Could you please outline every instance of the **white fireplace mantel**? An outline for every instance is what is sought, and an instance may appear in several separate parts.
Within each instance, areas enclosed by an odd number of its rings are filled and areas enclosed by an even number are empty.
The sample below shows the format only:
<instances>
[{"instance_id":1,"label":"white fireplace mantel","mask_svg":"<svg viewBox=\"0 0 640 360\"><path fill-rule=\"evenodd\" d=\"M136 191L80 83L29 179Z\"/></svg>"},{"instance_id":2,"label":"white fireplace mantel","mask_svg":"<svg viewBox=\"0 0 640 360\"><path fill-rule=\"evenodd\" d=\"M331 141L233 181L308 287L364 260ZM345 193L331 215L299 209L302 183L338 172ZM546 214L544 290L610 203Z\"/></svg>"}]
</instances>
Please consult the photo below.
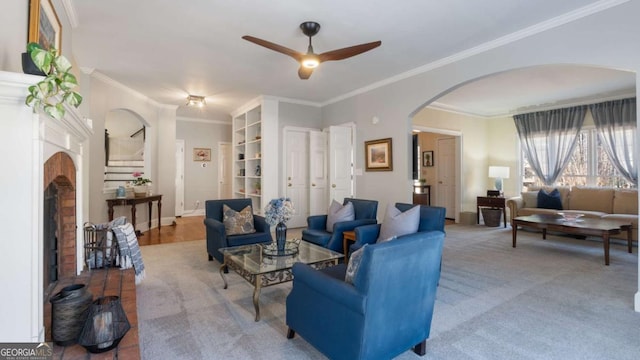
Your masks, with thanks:
<instances>
[{"instance_id":1,"label":"white fireplace mantel","mask_svg":"<svg viewBox=\"0 0 640 360\"><path fill-rule=\"evenodd\" d=\"M0 253L2 257L0 264L0 277L6 295L0 298L0 316L3 320L0 326L0 342L44 342L43 306L43 223L43 164L55 152L65 152L72 158L76 167L76 240L76 273L81 272L83 262L82 241L83 207L87 205L83 195L83 185L88 177L83 166L83 154L88 148L88 142L92 134L91 121L83 118L75 108L68 107L64 119L59 122L43 114L36 114L24 104L28 86L37 83L42 77L16 73L0 71L0 167L4 172L0 182L0 187L4 189L3 204L0 208L0 223L2 230L0 241Z\"/></svg>"}]
</instances>

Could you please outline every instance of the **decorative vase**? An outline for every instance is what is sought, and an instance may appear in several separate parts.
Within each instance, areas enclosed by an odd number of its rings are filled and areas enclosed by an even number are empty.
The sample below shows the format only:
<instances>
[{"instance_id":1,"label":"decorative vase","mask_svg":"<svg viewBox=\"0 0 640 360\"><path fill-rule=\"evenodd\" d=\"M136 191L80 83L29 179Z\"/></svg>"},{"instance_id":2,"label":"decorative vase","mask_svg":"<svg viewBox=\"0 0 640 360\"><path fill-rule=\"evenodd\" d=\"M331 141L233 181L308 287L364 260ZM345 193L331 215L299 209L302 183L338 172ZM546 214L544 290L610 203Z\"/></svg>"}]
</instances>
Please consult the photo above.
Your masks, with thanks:
<instances>
[{"instance_id":1,"label":"decorative vase","mask_svg":"<svg viewBox=\"0 0 640 360\"><path fill-rule=\"evenodd\" d=\"M147 185L135 185L134 188L135 197L138 198L139 198L147 196L147 193L148 189Z\"/></svg>"},{"instance_id":2,"label":"decorative vase","mask_svg":"<svg viewBox=\"0 0 640 360\"><path fill-rule=\"evenodd\" d=\"M279 253L283 253L285 248L286 240L286 236L287 228L284 222L279 222L276 226L275 230L276 242L277 249Z\"/></svg>"},{"instance_id":3,"label":"decorative vase","mask_svg":"<svg viewBox=\"0 0 640 360\"><path fill-rule=\"evenodd\" d=\"M50 300L51 305L52 339L56 344L63 346L71 345L76 343L81 332L86 319L93 299L93 295L86 288L84 284L75 284L63 288L60 292L54 295Z\"/></svg>"}]
</instances>

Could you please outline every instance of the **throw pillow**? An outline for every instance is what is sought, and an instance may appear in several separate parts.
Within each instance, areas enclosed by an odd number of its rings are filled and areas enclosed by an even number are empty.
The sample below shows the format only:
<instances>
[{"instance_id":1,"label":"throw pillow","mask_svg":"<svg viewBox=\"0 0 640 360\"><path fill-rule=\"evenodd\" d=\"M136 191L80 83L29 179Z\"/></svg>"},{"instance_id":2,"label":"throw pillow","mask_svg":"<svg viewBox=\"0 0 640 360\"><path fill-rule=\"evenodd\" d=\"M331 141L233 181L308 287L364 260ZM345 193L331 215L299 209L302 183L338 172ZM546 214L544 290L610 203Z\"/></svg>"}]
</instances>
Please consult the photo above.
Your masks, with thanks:
<instances>
[{"instance_id":1,"label":"throw pillow","mask_svg":"<svg viewBox=\"0 0 640 360\"><path fill-rule=\"evenodd\" d=\"M223 222L226 234L228 235L247 234L255 232L252 209L251 206L247 206L239 212L237 212L229 207L225 204L223 204Z\"/></svg>"},{"instance_id":2,"label":"throw pillow","mask_svg":"<svg viewBox=\"0 0 640 360\"><path fill-rule=\"evenodd\" d=\"M420 206L417 205L406 211L402 212L392 205L387 205L387 210L383 221L381 227L377 243L379 243L391 240L395 237L414 233L418 230L420 219Z\"/></svg>"},{"instance_id":3,"label":"throw pillow","mask_svg":"<svg viewBox=\"0 0 640 360\"><path fill-rule=\"evenodd\" d=\"M355 219L355 213L353 205L351 202L347 202L343 207L338 201L333 200L329 208L327 218L326 227L326 231L333 233L333 228L335 223L347 221L351 221Z\"/></svg>"},{"instance_id":4,"label":"throw pillow","mask_svg":"<svg viewBox=\"0 0 640 360\"><path fill-rule=\"evenodd\" d=\"M364 244L361 248L357 250L350 256L345 275L345 282L352 284L359 267L362 260L363 251L368 244Z\"/></svg>"},{"instance_id":5,"label":"throw pillow","mask_svg":"<svg viewBox=\"0 0 640 360\"><path fill-rule=\"evenodd\" d=\"M542 189L538 192L537 203L537 207L540 208L561 210L563 209L561 199L560 193L557 188L549 193Z\"/></svg>"}]
</instances>

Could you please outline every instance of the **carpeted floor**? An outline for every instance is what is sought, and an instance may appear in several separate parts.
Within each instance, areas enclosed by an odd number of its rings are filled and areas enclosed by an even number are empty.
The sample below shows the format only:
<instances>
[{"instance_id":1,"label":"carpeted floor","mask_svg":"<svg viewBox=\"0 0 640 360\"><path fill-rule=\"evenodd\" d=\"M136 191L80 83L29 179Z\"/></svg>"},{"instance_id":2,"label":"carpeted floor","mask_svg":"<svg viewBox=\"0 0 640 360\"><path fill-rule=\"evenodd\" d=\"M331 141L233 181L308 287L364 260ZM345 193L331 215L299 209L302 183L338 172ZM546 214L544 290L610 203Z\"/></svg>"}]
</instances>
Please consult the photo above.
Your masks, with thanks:
<instances>
[{"instance_id":1,"label":"carpeted floor","mask_svg":"<svg viewBox=\"0 0 640 360\"><path fill-rule=\"evenodd\" d=\"M611 246L611 266L604 266L602 242L550 235L546 241L538 234L519 230L517 249L511 248L511 229L453 225L447 227L441 279L436 302L430 338L427 342L427 354L421 358L409 350L396 359L638 359L640 352L640 313L633 312L633 298L637 288L637 246L630 255L622 242ZM284 302L292 283L263 288L260 300L262 321L254 322L251 285L234 273L228 274L229 288L225 290L218 271L219 263L207 261L205 244L203 240L141 247L146 269L146 278L137 288L140 347L143 359L324 359L323 355L298 336L291 340L286 340L285 309Z\"/></svg>"}]
</instances>

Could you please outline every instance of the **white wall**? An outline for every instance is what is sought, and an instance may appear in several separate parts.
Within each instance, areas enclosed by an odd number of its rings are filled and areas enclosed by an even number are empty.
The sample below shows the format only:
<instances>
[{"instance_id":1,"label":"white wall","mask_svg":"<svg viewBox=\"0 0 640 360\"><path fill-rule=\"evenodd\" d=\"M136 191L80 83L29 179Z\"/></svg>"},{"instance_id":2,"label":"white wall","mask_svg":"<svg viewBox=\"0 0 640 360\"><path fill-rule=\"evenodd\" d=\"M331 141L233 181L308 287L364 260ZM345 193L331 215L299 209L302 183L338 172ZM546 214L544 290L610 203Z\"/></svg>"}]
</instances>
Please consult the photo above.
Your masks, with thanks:
<instances>
[{"instance_id":1,"label":"white wall","mask_svg":"<svg viewBox=\"0 0 640 360\"><path fill-rule=\"evenodd\" d=\"M218 198L218 142L231 142L232 134L231 123L196 121L182 118L178 118L176 130L176 138L185 140L184 177L184 203L185 215L188 215L195 210L195 201L199 199L200 203L198 210L204 210L204 201ZM211 161L207 162L193 161L193 148L211 148ZM203 163L207 164L205 168L201 166Z\"/></svg>"},{"instance_id":2,"label":"white wall","mask_svg":"<svg viewBox=\"0 0 640 360\"><path fill-rule=\"evenodd\" d=\"M410 170L408 162L403 160L410 156L410 118L412 114L442 94L469 81L500 72L524 67L551 64L575 64L599 66L638 72L640 68L640 47L632 45L639 43L640 24L636 17L640 12L640 1L633 0L618 6L499 47L425 72L328 105L323 108L323 120L325 125L353 121L357 124L356 167L363 168L363 141L392 136L394 145L394 171L386 173L366 173L357 180L357 191L362 197L377 198L383 203L409 200L406 189L410 181ZM471 173L465 174L465 178L478 178L484 187L488 183L485 175L488 157L480 152L479 157L483 157L482 176L479 169L471 169ZM371 125L371 118L375 113L381 120L378 125ZM636 310L640 311L640 291L636 295ZM462 164L467 173L469 165L468 161ZM464 138L476 136L472 132ZM504 159L491 158L492 162Z\"/></svg>"},{"instance_id":3,"label":"white wall","mask_svg":"<svg viewBox=\"0 0 640 360\"><path fill-rule=\"evenodd\" d=\"M98 75L83 75L81 79L86 90L85 100L89 118L93 120L94 135L91 140L90 148L89 181L89 220L95 223L107 221L107 210L106 199L113 197L113 193L102 193L102 187L104 176L104 136L105 120L109 112L120 109L125 109L136 115L147 126L146 130L145 153L145 167L148 171L147 175L153 182L153 194L163 194L162 203L162 223L167 225L173 222L175 205L175 138L176 133L175 108L156 103L141 95L126 89L120 85ZM149 227L148 220L148 210L146 206L139 206L136 214L138 229L145 230ZM124 216L131 217L130 207L115 207L115 216ZM154 206L152 227L157 226L156 207Z\"/></svg>"},{"instance_id":4,"label":"white wall","mask_svg":"<svg viewBox=\"0 0 640 360\"><path fill-rule=\"evenodd\" d=\"M600 66L637 71L640 66L640 48L626 45L637 43L640 26L635 14L640 13L640 1L633 1L600 13L497 48L352 97L326 106L322 108L324 125L353 121L357 123L356 167L363 168L363 141L392 136L394 148L394 172L364 173L357 181L357 192L361 197L380 198L382 202L407 201L411 175L409 165L405 159L410 155L410 116L444 92L478 78L500 72L523 67L549 64L570 63ZM487 158L486 135L481 135L479 140L467 139L476 137L477 133L471 131L465 139L464 151L474 151L463 164L465 179L475 179L479 185L477 191L485 190L489 180L486 175L487 161L503 161ZM371 125L371 117L377 115L381 121L376 125ZM480 168L474 168L473 156L478 158ZM486 134L486 128L479 128L480 134ZM465 201L464 209L469 209L469 202Z\"/></svg>"}]
</instances>

